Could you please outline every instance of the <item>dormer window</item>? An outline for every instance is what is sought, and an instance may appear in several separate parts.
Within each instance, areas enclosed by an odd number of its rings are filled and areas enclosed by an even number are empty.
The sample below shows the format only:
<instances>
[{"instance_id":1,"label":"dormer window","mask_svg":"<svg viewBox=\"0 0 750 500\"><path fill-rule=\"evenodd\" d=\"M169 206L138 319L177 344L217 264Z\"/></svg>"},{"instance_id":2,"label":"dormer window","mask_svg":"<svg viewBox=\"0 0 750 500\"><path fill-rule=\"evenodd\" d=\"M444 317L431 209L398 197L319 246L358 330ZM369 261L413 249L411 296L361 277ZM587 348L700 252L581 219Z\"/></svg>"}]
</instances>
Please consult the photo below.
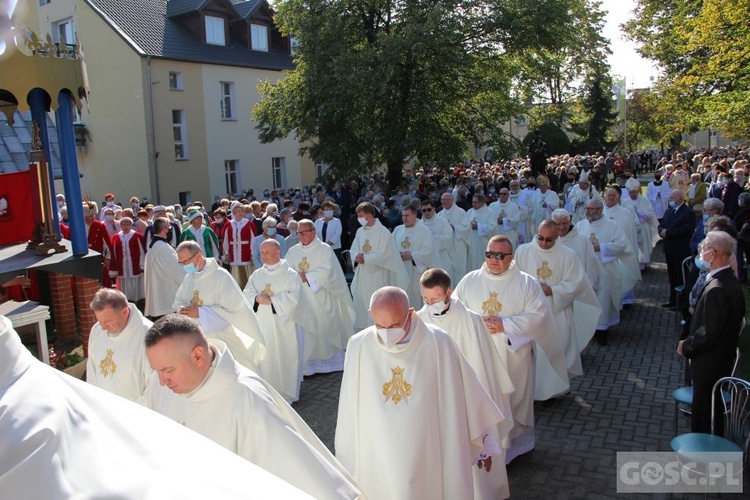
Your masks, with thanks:
<instances>
[{"instance_id":1,"label":"dormer window","mask_svg":"<svg viewBox=\"0 0 750 500\"><path fill-rule=\"evenodd\" d=\"M268 30L266 26L251 24L251 39L252 49L255 50L268 52Z\"/></svg>"},{"instance_id":2,"label":"dormer window","mask_svg":"<svg viewBox=\"0 0 750 500\"><path fill-rule=\"evenodd\" d=\"M205 16L206 34L206 42L210 44L225 45L225 36L224 19L210 16Z\"/></svg>"}]
</instances>

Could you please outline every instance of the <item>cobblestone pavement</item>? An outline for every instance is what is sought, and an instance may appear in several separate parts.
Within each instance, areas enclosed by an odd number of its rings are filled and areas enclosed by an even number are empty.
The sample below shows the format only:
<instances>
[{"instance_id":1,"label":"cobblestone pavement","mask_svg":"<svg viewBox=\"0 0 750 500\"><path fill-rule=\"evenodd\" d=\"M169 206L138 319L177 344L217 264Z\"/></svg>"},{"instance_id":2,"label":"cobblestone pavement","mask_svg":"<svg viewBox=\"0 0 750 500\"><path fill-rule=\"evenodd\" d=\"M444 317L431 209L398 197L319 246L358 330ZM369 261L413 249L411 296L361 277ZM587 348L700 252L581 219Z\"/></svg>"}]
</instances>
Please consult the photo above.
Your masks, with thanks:
<instances>
[{"instance_id":1,"label":"cobblestone pavement","mask_svg":"<svg viewBox=\"0 0 750 500\"><path fill-rule=\"evenodd\" d=\"M584 375L573 380L570 393L551 403L537 403L535 407L536 423L536 447L534 451L519 458L507 467L512 498L616 498L616 451L668 451L673 432L673 409L672 390L681 385L683 366L675 351L679 331L678 314L662 308L660 304L668 300L668 283L661 245L657 245L652 263L636 288L635 305L629 311L623 311L620 324L610 329L608 346L599 346L594 340L582 353ZM305 378L302 387L302 396L295 408L327 445L332 449L341 373ZM679 422L680 432L689 432L689 421L681 416ZM749 491L746 479L745 491Z\"/></svg>"}]
</instances>

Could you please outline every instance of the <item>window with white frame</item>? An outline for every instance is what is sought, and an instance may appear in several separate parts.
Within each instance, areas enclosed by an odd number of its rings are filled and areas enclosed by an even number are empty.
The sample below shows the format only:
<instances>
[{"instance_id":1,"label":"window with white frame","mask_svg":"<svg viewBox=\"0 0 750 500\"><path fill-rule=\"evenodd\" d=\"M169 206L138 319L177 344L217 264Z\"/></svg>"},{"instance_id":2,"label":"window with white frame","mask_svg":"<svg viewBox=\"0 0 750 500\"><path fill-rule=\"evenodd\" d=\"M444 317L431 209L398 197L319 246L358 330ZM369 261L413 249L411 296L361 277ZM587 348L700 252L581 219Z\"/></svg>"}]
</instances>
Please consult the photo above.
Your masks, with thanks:
<instances>
[{"instance_id":1,"label":"window with white frame","mask_svg":"<svg viewBox=\"0 0 750 500\"><path fill-rule=\"evenodd\" d=\"M225 45L225 38L224 19L210 16L205 16L206 34L206 42L212 44L221 45Z\"/></svg>"},{"instance_id":2,"label":"window with white frame","mask_svg":"<svg viewBox=\"0 0 750 500\"><path fill-rule=\"evenodd\" d=\"M286 176L285 157L272 157L272 166L273 188L276 189L286 189Z\"/></svg>"},{"instance_id":3,"label":"window with white frame","mask_svg":"<svg viewBox=\"0 0 750 500\"><path fill-rule=\"evenodd\" d=\"M221 116L222 120L232 120L236 119L234 108L235 110L234 99L234 82L220 82L221 96Z\"/></svg>"},{"instance_id":4,"label":"window with white frame","mask_svg":"<svg viewBox=\"0 0 750 500\"><path fill-rule=\"evenodd\" d=\"M169 90L183 90L183 80L181 72L169 72Z\"/></svg>"},{"instance_id":5,"label":"window with white frame","mask_svg":"<svg viewBox=\"0 0 750 500\"><path fill-rule=\"evenodd\" d=\"M70 18L53 23L52 32L53 42L69 45L73 45L76 43L75 34L75 24L73 19Z\"/></svg>"},{"instance_id":6,"label":"window with white frame","mask_svg":"<svg viewBox=\"0 0 750 500\"><path fill-rule=\"evenodd\" d=\"M188 158L186 123L185 110L172 110L173 133L173 137L175 152L175 159L179 160Z\"/></svg>"},{"instance_id":7,"label":"window with white frame","mask_svg":"<svg viewBox=\"0 0 750 500\"><path fill-rule=\"evenodd\" d=\"M316 178L320 178L324 175L328 168L328 164L326 163L316 163L315 166L315 172Z\"/></svg>"},{"instance_id":8,"label":"window with white frame","mask_svg":"<svg viewBox=\"0 0 750 500\"><path fill-rule=\"evenodd\" d=\"M239 160L225 160L225 178L226 194L231 195L238 192L239 180L238 176L239 172L238 166Z\"/></svg>"},{"instance_id":9,"label":"window with white frame","mask_svg":"<svg viewBox=\"0 0 750 500\"><path fill-rule=\"evenodd\" d=\"M262 51L268 51L268 31L266 26L251 24L251 42L253 50Z\"/></svg>"}]
</instances>

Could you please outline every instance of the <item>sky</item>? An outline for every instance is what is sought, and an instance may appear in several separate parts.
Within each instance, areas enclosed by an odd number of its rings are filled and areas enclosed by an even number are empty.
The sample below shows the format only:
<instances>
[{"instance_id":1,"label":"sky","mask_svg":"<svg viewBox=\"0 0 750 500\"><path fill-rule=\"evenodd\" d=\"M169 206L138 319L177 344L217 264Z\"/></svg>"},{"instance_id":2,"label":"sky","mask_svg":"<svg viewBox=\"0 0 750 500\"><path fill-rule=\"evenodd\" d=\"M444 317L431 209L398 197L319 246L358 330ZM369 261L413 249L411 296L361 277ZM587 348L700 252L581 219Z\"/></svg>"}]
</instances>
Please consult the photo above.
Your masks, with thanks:
<instances>
[{"instance_id":1,"label":"sky","mask_svg":"<svg viewBox=\"0 0 750 500\"><path fill-rule=\"evenodd\" d=\"M626 78L626 85L628 90L635 88L645 88L651 86L651 77L656 78L658 71L652 62L641 57L636 51L636 44L625 39L619 25L633 18L633 11L636 5L636 0L602 0L602 11L607 11L606 22L603 32L604 36L610 39L612 53L609 57L609 62L613 75L618 75Z\"/></svg>"}]
</instances>

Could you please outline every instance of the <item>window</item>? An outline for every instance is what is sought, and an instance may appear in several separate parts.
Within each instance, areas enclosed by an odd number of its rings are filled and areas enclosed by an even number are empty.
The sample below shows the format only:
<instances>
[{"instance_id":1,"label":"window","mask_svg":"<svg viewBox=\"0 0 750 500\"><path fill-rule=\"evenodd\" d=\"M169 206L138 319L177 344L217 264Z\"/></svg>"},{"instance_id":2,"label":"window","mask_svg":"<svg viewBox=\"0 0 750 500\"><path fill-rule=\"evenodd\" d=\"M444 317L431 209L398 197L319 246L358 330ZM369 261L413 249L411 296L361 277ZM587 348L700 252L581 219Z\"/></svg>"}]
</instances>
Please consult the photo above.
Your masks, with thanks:
<instances>
[{"instance_id":1,"label":"window","mask_svg":"<svg viewBox=\"0 0 750 500\"><path fill-rule=\"evenodd\" d=\"M273 157L272 160L272 166L273 188L276 189L285 189L286 187L285 157Z\"/></svg>"},{"instance_id":2,"label":"window","mask_svg":"<svg viewBox=\"0 0 750 500\"><path fill-rule=\"evenodd\" d=\"M184 192L179 192L179 199L180 205L187 207L188 206L192 205L192 195L191 191L186 191Z\"/></svg>"},{"instance_id":3,"label":"window","mask_svg":"<svg viewBox=\"0 0 750 500\"><path fill-rule=\"evenodd\" d=\"M206 32L206 42L212 44L221 45L225 45L225 40L224 19L210 16L205 16Z\"/></svg>"},{"instance_id":4,"label":"window","mask_svg":"<svg viewBox=\"0 0 750 500\"><path fill-rule=\"evenodd\" d=\"M299 41L297 37L293 35L290 35L289 39L290 45L290 54L293 55L296 53L299 45Z\"/></svg>"},{"instance_id":5,"label":"window","mask_svg":"<svg viewBox=\"0 0 750 500\"><path fill-rule=\"evenodd\" d=\"M324 163L316 163L315 166L315 172L316 178L320 178L324 175L328 168L328 164Z\"/></svg>"},{"instance_id":6,"label":"window","mask_svg":"<svg viewBox=\"0 0 750 500\"><path fill-rule=\"evenodd\" d=\"M172 110L173 136L175 151L175 159L188 159L187 139L185 114L184 110Z\"/></svg>"},{"instance_id":7,"label":"window","mask_svg":"<svg viewBox=\"0 0 750 500\"><path fill-rule=\"evenodd\" d=\"M75 34L75 25L73 19L68 19L53 23L52 30L53 42L69 45L73 45L76 43Z\"/></svg>"},{"instance_id":8,"label":"window","mask_svg":"<svg viewBox=\"0 0 750 500\"><path fill-rule=\"evenodd\" d=\"M222 120L232 120L236 119L234 112L235 107L234 104L234 82L220 82L221 94L221 116Z\"/></svg>"},{"instance_id":9,"label":"window","mask_svg":"<svg viewBox=\"0 0 750 500\"><path fill-rule=\"evenodd\" d=\"M181 72L169 72L169 90L183 90L183 81Z\"/></svg>"},{"instance_id":10,"label":"window","mask_svg":"<svg viewBox=\"0 0 750 500\"><path fill-rule=\"evenodd\" d=\"M45 5L50 3L50 0L39 0L39 4L40 6Z\"/></svg>"},{"instance_id":11,"label":"window","mask_svg":"<svg viewBox=\"0 0 750 500\"><path fill-rule=\"evenodd\" d=\"M251 27L251 41L253 50L262 51L268 51L268 41L267 28L266 26L256 25L252 24Z\"/></svg>"},{"instance_id":12,"label":"window","mask_svg":"<svg viewBox=\"0 0 750 500\"><path fill-rule=\"evenodd\" d=\"M225 160L225 178L226 192L229 196L238 192L238 187L239 183L238 178L238 160Z\"/></svg>"}]
</instances>

